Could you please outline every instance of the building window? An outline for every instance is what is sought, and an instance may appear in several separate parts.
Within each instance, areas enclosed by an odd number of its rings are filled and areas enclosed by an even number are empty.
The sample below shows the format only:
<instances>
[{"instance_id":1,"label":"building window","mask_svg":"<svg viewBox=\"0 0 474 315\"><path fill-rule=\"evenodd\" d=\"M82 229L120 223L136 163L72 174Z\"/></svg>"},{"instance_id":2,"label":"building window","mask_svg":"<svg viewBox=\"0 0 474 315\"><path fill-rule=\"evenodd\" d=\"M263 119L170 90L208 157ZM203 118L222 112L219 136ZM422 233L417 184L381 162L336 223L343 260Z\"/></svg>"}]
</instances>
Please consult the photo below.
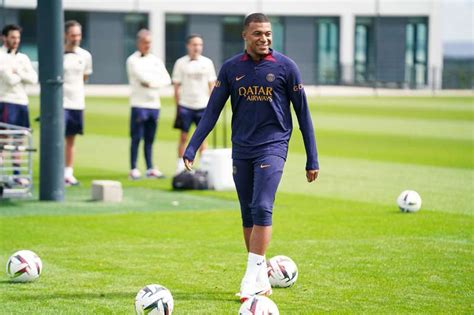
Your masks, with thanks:
<instances>
[{"instance_id":1,"label":"building window","mask_svg":"<svg viewBox=\"0 0 474 315\"><path fill-rule=\"evenodd\" d=\"M427 45L428 37L427 22L426 18L419 18L417 19L410 19L406 26L406 39L405 62L405 81L413 88L425 86L427 81Z\"/></svg>"},{"instance_id":2,"label":"building window","mask_svg":"<svg viewBox=\"0 0 474 315\"><path fill-rule=\"evenodd\" d=\"M283 19L279 17L270 17L270 19L272 26L272 48L277 51L283 53L284 53L284 28Z\"/></svg>"},{"instance_id":3,"label":"building window","mask_svg":"<svg viewBox=\"0 0 474 315\"><path fill-rule=\"evenodd\" d=\"M222 21L223 25L222 30L222 37L221 35L223 45L222 46L223 52L222 50L223 61L243 51L244 47L244 43L242 38L242 34L243 16L224 16Z\"/></svg>"},{"instance_id":4,"label":"building window","mask_svg":"<svg viewBox=\"0 0 474 315\"><path fill-rule=\"evenodd\" d=\"M361 84L373 81L374 67L374 49L375 49L373 37L374 37L374 27L372 18L356 18L355 35L354 67L354 80L356 84Z\"/></svg>"},{"instance_id":5,"label":"building window","mask_svg":"<svg viewBox=\"0 0 474 315\"><path fill-rule=\"evenodd\" d=\"M318 18L316 21L317 46L316 57L317 77L316 79L319 84L335 84L339 82L339 22L337 18Z\"/></svg>"},{"instance_id":6,"label":"building window","mask_svg":"<svg viewBox=\"0 0 474 315\"><path fill-rule=\"evenodd\" d=\"M36 40L37 33L36 18L36 10L20 10L18 16L18 24L22 27L21 42L19 50L23 53L27 55L33 61L38 61L38 52Z\"/></svg>"},{"instance_id":7,"label":"building window","mask_svg":"<svg viewBox=\"0 0 474 315\"><path fill-rule=\"evenodd\" d=\"M185 15L171 14L167 14L166 17L165 35L166 41L166 67L169 73L171 73L173 68L174 62L179 58L186 54L185 39L187 35L188 31L188 17Z\"/></svg>"},{"instance_id":8,"label":"building window","mask_svg":"<svg viewBox=\"0 0 474 315\"><path fill-rule=\"evenodd\" d=\"M148 29L148 14L143 14L131 13L124 15L124 29L125 37L124 42L125 40L124 46L125 52L125 56L129 56L134 53L137 49L136 48L136 35L140 29Z\"/></svg>"}]
</instances>

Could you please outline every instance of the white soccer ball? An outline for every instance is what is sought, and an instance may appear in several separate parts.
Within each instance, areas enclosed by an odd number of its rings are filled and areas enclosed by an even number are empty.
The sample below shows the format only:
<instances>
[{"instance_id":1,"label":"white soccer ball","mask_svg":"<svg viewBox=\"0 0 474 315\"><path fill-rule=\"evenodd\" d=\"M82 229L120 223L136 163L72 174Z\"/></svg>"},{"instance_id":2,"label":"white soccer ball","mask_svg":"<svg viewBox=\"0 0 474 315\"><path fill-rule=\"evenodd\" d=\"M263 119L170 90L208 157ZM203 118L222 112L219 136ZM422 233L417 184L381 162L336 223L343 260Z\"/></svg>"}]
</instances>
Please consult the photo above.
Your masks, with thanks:
<instances>
[{"instance_id":1,"label":"white soccer ball","mask_svg":"<svg viewBox=\"0 0 474 315\"><path fill-rule=\"evenodd\" d=\"M397 199L397 203L399 207L399 209L403 212L416 212L420 210L422 203L421 197L420 196L416 191L410 190L406 190L401 193Z\"/></svg>"},{"instance_id":2,"label":"white soccer ball","mask_svg":"<svg viewBox=\"0 0 474 315\"><path fill-rule=\"evenodd\" d=\"M141 289L138 293L135 299L135 309L137 314L164 315L171 315L173 310L174 304L173 298L170 291L166 288L160 285L156 284L150 284Z\"/></svg>"},{"instance_id":3,"label":"white soccer ball","mask_svg":"<svg viewBox=\"0 0 474 315\"><path fill-rule=\"evenodd\" d=\"M267 270L270 283L273 287L280 287L284 288L292 286L296 281L298 277L298 270L296 265L293 260L286 256L279 255L274 257L273 257L267 261Z\"/></svg>"},{"instance_id":4,"label":"white soccer ball","mask_svg":"<svg viewBox=\"0 0 474 315\"><path fill-rule=\"evenodd\" d=\"M244 302L241 306L239 310L239 315L256 315L254 314L263 315L279 315L279 311L275 303L267 297L257 295L250 298Z\"/></svg>"},{"instance_id":5,"label":"white soccer ball","mask_svg":"<svg viewBox=\"0 0 474 315\"><path fill-rule=\"evenodd\" d=\"M12 282L30 282L34 281L39 278L42 270L42 262L38 255L33 252L29 250L20 250L11 255L6 265L6 271Z\"/></svg>"}]
</instances>

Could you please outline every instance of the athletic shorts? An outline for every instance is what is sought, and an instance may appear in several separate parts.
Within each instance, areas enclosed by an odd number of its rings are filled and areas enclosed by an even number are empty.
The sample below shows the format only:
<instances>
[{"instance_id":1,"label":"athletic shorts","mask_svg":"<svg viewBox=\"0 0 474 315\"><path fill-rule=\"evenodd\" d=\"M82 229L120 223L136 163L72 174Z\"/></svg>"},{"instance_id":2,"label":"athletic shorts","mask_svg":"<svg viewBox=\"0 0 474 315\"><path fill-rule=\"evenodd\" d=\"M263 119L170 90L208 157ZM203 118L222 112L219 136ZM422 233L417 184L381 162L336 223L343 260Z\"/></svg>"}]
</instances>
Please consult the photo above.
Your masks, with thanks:
<instances>
[{"instance_id":1,"label":"athletic shorts","mask_svg":"<svg viewBox=\"0 0 474 315\"><path fill-rule=\"evenodd\" d=\"M184 132L189 132L190 128L193 123L197 126L203 116L205 109L205 108L197 110L191 109L188 108L180 105L178 105L178 107L176 119L174 124L174 128L182 130Z\"/></svg>"},{"instance_id":2,"label":"athletic shorts","mask_svg":"<svg viewBox=\"0 0 474 315\"><path fill-rule=\"evenodd\" d=\"M0 102L0 122L23 127L30 128L29 113L28 106L10 103Z\"/></svg>"},{"instance_id":3,"label":"athletic shorts","mask_svg":"<svg viewBox=\"0 0 474 315\"><path fill-rule=\"evenodd\" d=\"M65 136L83 135L84 122L83 121L83 110L64 109L65 132Z\"/></svg>"},{"instance_id":4,"label":"athletic shorts","mask_svg":"<svg viewBox=\"0 0 474 315\"><path fill-rule=\"evenodd\" d=\"M265 226L272 226L272 218L273 206L277 189L282 176L285 160L281 157L273 155L267 155L253 159L233 159L233 176L240 204L242 221L244 227L253 227L254 225Z\"/></svg>"},{"instance_id":5,"label":"athletic shorts","mask_svg":"<svg viewBox=\"0 0 474 315\"><path fill-rule=\"evenodd\" d=\"M160 110L158 109L143 108L135 107L131 107L130 132L131 139L135 138L140 139L149 136L153 136L156 131L157 126L157 122L159 118ZM147 133L153 133L153 135L147 135Z\"/></svg>"}]
</instances>

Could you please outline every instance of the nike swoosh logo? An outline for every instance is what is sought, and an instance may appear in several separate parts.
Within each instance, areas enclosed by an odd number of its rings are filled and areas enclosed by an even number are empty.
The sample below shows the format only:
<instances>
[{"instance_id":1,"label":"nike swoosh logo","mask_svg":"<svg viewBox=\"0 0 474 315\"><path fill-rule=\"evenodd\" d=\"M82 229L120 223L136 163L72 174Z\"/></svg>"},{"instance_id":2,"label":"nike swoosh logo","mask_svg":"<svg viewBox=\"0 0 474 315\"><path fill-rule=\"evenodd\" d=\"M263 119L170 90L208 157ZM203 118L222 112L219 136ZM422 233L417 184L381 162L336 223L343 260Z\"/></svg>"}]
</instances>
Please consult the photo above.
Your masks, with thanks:
<instances>
[{"instance_id":1,"label":"nike swoosh logo","mask_svg":"<svg viewBox=\"0 0 474 315\"><path fill-rule=\"evenodd\" d=\"M268 164L261 164L260 167L261 169L266 168L272 166Z\"/></svg>"},{"instance_id":2,"label":"nike swoosh logo","mask_svg":"<svg viewBox=\"0 0 474 315\"><path fill-rule=\"evenodd\" d=\"M247 75L243 75L239 77L239 76L236 77L236 81L238 81L245 77Z\"/></svg>"}]
</instances>

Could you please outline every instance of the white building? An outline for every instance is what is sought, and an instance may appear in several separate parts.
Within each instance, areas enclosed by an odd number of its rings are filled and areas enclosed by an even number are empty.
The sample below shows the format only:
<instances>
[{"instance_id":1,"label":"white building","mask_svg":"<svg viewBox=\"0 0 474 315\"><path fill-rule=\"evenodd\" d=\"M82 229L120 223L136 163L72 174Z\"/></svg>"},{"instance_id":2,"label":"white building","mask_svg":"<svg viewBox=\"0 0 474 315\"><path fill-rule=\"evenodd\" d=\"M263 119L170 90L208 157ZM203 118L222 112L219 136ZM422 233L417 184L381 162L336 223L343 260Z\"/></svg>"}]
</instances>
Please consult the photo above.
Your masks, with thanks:
<instances>
[{"instance_id":1,"label":"white building","mask_svg":"<svg viewBox=\"0 0 474 315\"><path fill-rule=\"evenodd\" d=\"M84 46L93 52L95 70L91 83L124 83L126 79L124 65L126 57L134 50L134 35L140 27L148 27L153 31L155 53L164 59L169 68L179 56L185 53L184 38L189 32L203 35L205 42L205 54L213 59L218 67L224 60L244 49L241 37L242 22L245 15L251 12L262 12L271 17L274 31L274 48L286 54L297 62L301 69L304 81L309 84L342 84L373 85L375 80L386 86L413 87L440 86L443 61L441 30L441 3L436 0L213 0L194 1L190 0L116 0L112 1L82 0L64 0L65 19L75 19L84 25ZM0 8L0 25L18 22L24 29L23 49L35 60L36 48L36 33L35 0L4 0L4 9ZM110 59L111 52L116 57Z\"/></svg>"}]
</instances>

